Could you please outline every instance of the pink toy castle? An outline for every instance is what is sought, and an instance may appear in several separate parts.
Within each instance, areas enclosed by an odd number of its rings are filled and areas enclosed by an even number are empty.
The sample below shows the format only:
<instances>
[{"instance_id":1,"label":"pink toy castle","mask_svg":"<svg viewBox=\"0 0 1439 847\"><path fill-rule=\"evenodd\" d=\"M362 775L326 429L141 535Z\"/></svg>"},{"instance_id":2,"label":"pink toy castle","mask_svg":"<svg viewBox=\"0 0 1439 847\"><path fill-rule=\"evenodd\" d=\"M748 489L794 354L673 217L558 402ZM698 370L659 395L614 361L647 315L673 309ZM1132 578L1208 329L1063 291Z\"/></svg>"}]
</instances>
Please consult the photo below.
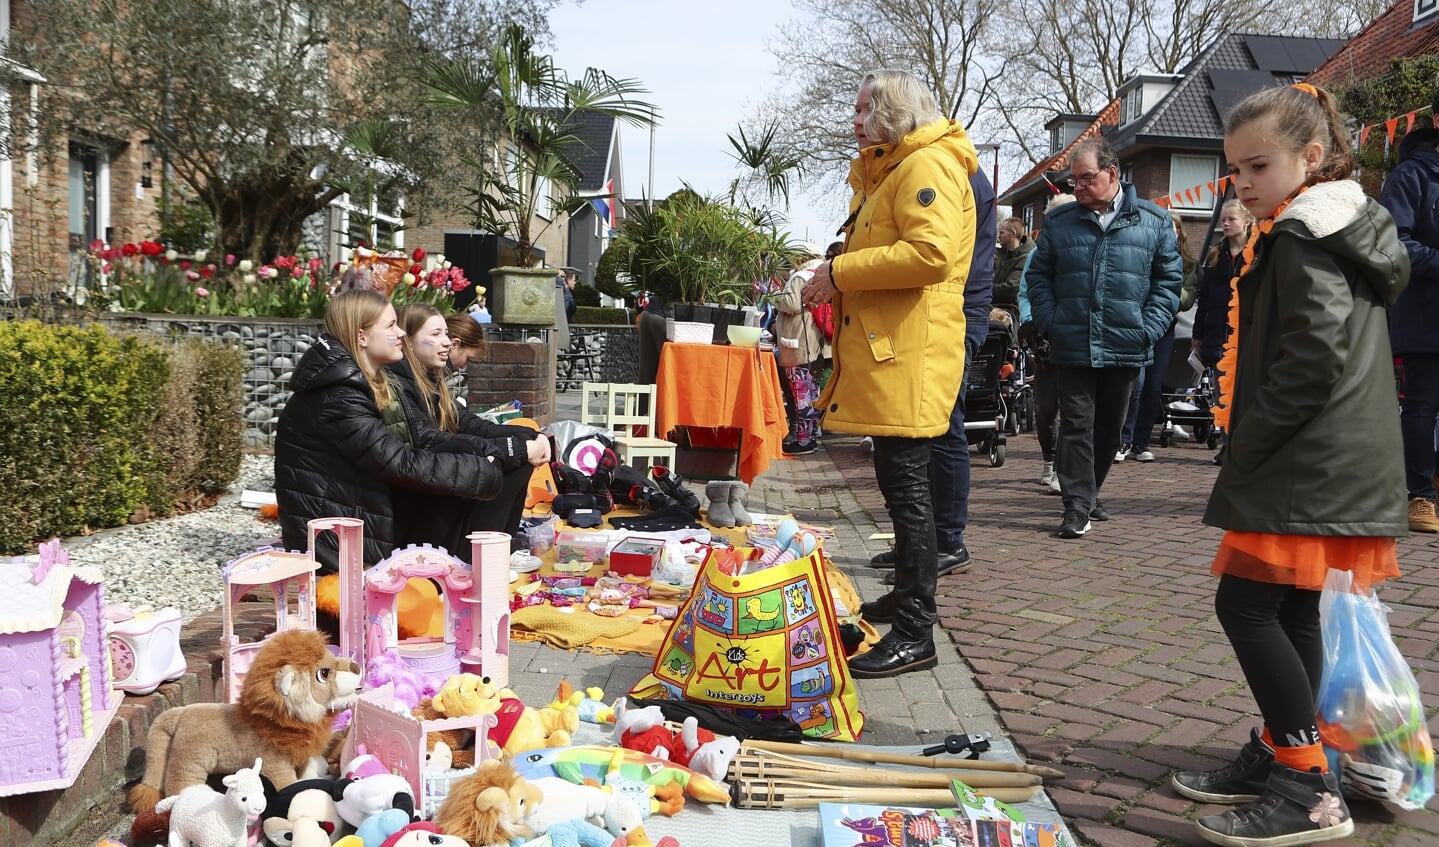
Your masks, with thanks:
<instances>
[{"instance_id":1,"label":"pink toy castle","mask_svg":"<svg viewBox=\"0 0 1439 847\"><path fill-rule=\"evenodd\" d=\"M71 568L67 553L56 539L41 545L39 554L0 563L0 687L0 796L65 788L75 781L122 699L112 688L100 571L90 567Z\"/></svg>"},{"instance_id":2,"label":"pink toy castle","mask_svg":"<svg viewBox=\"0 0 1439 847\"><path fill-rule=\"evenodd\" d=\"M509 622L508 587L510 536L502 532L471 532L473 568L441 548L416 544L396 552L364 573L365 656L375 656L387 650L396 650L414 669L440 680L465 670L490 677L499 688L508 684ZM442 637L399 640L396 602L408 579L429 578L440 582L443 605L444 632Z\"/></svg>"}]
</instances>

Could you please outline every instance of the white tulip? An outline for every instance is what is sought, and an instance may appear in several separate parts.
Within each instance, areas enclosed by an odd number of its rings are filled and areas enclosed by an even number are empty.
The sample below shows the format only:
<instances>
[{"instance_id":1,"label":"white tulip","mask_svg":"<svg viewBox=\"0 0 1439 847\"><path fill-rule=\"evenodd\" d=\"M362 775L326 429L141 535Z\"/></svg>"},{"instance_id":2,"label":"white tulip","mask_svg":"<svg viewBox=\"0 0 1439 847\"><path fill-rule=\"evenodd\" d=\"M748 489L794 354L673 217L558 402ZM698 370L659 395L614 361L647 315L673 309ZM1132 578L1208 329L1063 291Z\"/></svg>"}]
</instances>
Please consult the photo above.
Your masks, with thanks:
<instances>
[{"instance_id":1,"label":"white tulip","mask_svg":"<svg viewBox=\"0 0 1439 847\"><path fill-rule=\"evenodd\" d=\"M248 259L242 259L238 264L239 271L247 274L251 272L253 268L253 262Z\"/></svg>"}]
</instances>

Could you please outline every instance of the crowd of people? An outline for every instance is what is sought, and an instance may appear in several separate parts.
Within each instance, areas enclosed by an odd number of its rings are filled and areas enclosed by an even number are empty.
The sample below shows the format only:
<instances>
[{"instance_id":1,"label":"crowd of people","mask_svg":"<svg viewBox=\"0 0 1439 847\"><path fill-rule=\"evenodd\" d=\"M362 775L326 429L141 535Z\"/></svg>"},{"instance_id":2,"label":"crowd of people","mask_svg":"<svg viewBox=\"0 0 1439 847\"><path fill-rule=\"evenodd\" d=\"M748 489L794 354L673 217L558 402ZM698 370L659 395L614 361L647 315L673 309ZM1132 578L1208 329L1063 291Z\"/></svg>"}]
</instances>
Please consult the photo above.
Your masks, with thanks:
<instances>
[{"instance_id":1,"label":"crowd of people","mask_svg":"<svg viewBox=\"0 0 1439 847\"><path fill-rule=\"evenodd\" d=\"M1190 351L1219 376L1215 421L1228 439L1204 521L1225 531L1214 561L1216 610L1263 719L1232 765L1212 771L1175 773L1172 786L1185 797L1236 808L1195 822L1206 841L1244 847L1305 844L1347 836L1354 826L1319 742L1314 705L1320 675L1319 596L1328 570L1348 570L1360 591L1398 574L1395 539L1426 515L1433 518L1435 407L1422 395L1439 333L1404 333L1431 317L1397 308L1392 353L1388 314L1416 269L1439 258L1425 242L1439 221L1421 220L1439 165L1431 138L1386 185L1384 205L1366 197L1356 181L1348 135L1328 93L1304 84L1261 91L1236 104L1225 120L1225 150L1236 198L1221 209L1222 240L1199 263L1189 253L1178 219L1122 180L1116 154L1101 137L1082 141L1069 158L1071 202L1052 203L1034 240L1014 218L985 227L974 149L958 122L945 119L917 79L901 71L877 71L859 82L853 126L858 152L850 171L851 200L843 253L806 270L802 304L834 309L834 373L817 402L823 428L872 436L875 474L896 534L890 555L892 590L860 607L862 617L891 627L874 648L849 660L856 678L891 676L934 666L935 595L940 567L949 561L940 515L966 503L968 483L937 482L950 458L942 440L962 435L964 371L991 302L1016 309L1038 361L1034 379L1045 476L1063 498L1059 537L1078 540L1109 516L1100 495L1109 468L1122 459L1152 460L1148 445L1180 314L1194 306ZM1404 439L1391 376L1394 351L1405 357ZM1363 433L1368 450L1350 450L1346 434Z\"/></svg>"}]
</instances>

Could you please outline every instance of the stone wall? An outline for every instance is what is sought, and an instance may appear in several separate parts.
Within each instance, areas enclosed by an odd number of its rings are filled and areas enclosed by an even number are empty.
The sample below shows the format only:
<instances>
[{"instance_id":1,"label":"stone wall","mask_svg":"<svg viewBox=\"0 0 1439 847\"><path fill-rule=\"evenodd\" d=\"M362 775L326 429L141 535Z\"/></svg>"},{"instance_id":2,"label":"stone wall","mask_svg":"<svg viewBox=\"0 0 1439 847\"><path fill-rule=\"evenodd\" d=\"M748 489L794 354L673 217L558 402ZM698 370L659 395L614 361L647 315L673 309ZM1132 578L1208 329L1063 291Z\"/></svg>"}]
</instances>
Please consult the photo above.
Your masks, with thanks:
<instances>
[{"instance_id":1,"label":"stone wall","mask_svg":"<svg viewBox=\"0 0 1439 847\"><path fill-rule=\"evenodd\" d=\"M550 332L546 329L538 335L530 335L536 340L490 340L484 357L471 362L467 370L468 387L466 395L467 409L478 412L512 400L520 401L524 415L543 425L553 420L555 405L555 351L549 342Z\"/></svg>"}]
</instances>

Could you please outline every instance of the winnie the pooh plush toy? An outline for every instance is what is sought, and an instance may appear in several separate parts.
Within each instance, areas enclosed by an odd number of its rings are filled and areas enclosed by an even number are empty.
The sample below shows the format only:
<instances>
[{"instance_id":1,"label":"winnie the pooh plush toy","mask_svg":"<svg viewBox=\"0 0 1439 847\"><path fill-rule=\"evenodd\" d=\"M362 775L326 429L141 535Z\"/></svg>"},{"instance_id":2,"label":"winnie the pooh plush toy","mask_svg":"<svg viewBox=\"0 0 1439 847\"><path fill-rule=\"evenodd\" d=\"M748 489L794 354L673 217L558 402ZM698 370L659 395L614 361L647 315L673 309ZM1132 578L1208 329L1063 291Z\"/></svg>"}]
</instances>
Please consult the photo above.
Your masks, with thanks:
<instances>
[{"instance_id":1,"label":"winnie the pooh plush toy","mask_svg":"<svg viewBox=\"0 0 1439 847\"><path fill-rule=\"evenodd\" d=\"M449 718L493 713L499 722L488 737L507 759L526 751L547 747L563 747L572 744L572 734L578 727L578 711L573 707L537 709L524 705L510 689L497 689L490 678L464 673L451 677L434 697L431 706L440 714Z\"/></svg>"}]
</instances>

